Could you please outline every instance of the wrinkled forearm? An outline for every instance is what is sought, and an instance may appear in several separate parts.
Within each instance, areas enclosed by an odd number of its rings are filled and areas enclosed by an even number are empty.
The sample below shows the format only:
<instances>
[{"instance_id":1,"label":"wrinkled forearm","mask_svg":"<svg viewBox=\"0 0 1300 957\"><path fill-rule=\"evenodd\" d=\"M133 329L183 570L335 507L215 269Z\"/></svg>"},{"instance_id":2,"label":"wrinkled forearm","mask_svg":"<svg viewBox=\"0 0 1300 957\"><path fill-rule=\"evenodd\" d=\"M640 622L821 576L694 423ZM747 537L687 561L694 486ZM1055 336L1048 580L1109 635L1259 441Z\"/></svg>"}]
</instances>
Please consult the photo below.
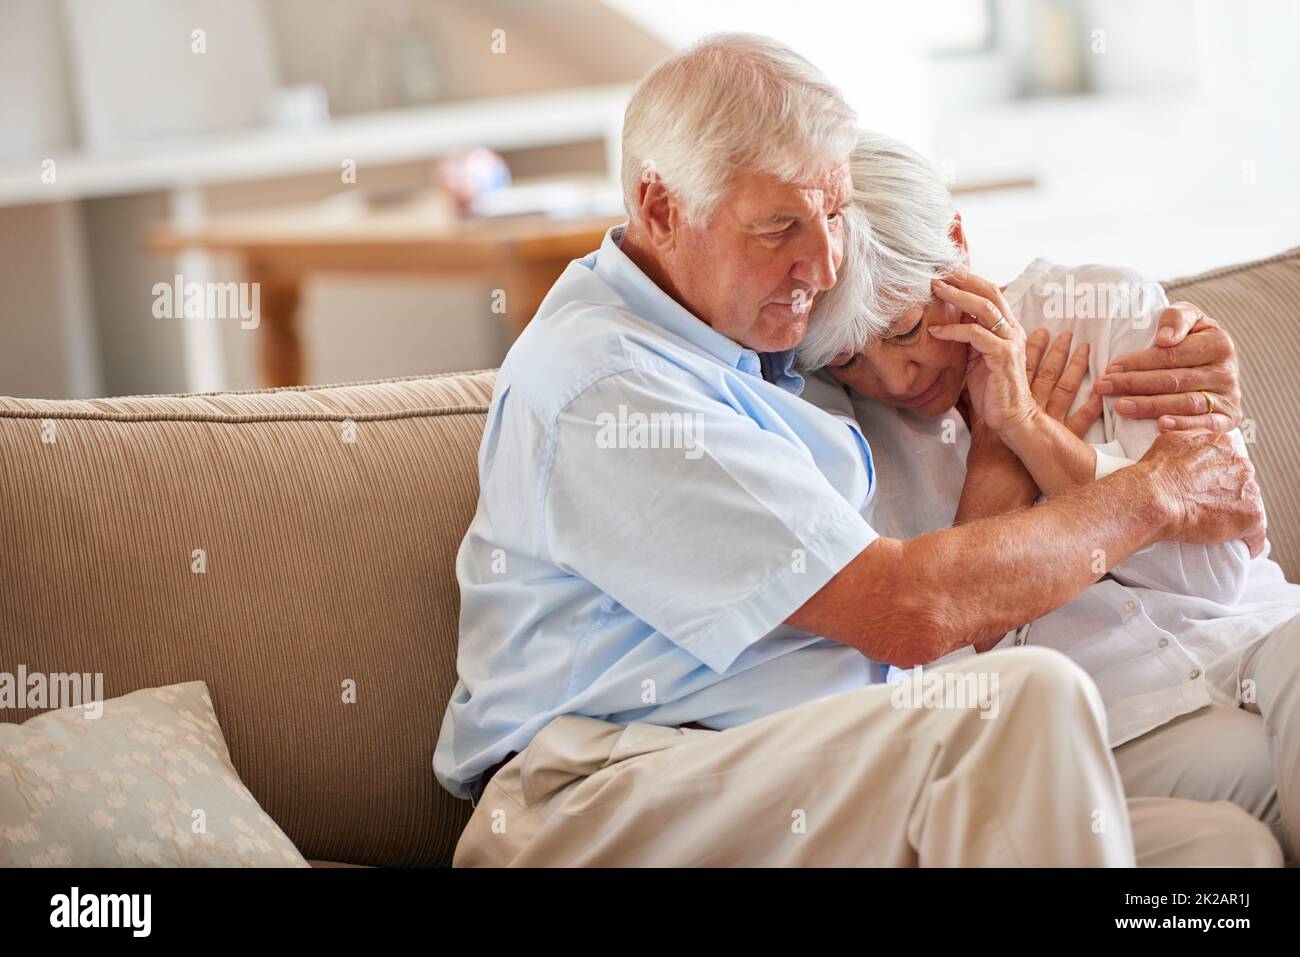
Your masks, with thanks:
<instances>
[{"instance_id":1,"label":"wrinkled forearm","mask_svg":"<svg viewBox=\"0 0 1300 957\"><path fill-rule=\"evenodd\" d=\"M1069 489L1040 506L929 534L901 543L901 565L910 571L904 601L912 606L907 612L921 626L894 632L887 652L890 663L906 666L927 662L962 646L992 638L1066 604L1118 562L1163 537L1170 516L1144 467L1133 467L1099 481Z\"/></svg>"}]
</instances>

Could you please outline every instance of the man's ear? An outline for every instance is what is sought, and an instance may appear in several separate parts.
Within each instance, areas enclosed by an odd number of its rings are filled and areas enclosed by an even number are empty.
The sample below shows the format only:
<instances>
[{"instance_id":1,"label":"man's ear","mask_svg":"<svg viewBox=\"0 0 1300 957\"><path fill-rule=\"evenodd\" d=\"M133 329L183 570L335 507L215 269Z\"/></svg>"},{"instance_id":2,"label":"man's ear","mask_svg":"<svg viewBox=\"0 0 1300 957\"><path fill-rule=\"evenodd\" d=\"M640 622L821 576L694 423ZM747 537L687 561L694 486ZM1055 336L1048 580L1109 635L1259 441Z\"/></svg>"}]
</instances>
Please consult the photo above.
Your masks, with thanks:
<instances>
[{"instance_id":1,"label":"man's ear","mask_svg":"<svg viewBox=\"0 0 1300 957\"><path fill-rule=\"evenodd\" d=\"M954 212L953 220L950 225L949 234L950 239L960 248L963 254L963 262L969 270L970 265L970 258L968 246L963 227L960 213Z\"/></svg>"},{"instance_id":2,"label":"man's ear","mask_svg":"<svg viewBox=\"0 0 1300 957\"><path fill-rule=\"evenodd\" d=\"M640 184L638 198L643 232L651 246L662 252L672 248L676 233L682 222L680 209L674 197L658 176L650 176Z\"/></svg>"}]
</instances>

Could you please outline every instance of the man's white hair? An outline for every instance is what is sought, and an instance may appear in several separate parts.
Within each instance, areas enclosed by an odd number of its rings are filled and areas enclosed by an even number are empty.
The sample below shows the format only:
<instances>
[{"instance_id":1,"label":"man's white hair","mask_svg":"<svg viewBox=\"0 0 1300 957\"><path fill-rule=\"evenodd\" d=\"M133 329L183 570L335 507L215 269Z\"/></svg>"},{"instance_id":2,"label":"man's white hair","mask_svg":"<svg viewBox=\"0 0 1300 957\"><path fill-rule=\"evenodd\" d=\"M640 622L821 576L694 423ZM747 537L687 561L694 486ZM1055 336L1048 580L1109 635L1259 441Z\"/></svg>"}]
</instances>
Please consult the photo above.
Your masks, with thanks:
<instances>
[{"instance_id":1,"label":"man's white hair","mask_svg":"<svg viewBox=\"0 0 1300 957\"><path fill-rule=\"evenodd\" d=\"M836 285L817 303L809 320L809 332L798 348L798 363L805 369L820 368L844 352L859 352L872 337L882 336L901 315L932 298L931 280L951 274L964 260L964 252L950 234L955 213L950 194L931 165L919 154L900 141L875 132L861 130L851 156L852 202L845 218L844 258Z\"/></svg>"},{"instance_id":2,"label":"man's white hair","mask_svg":"<svg viewBox=\"0 0 1300 957\"><path fill-rule=\"evenodd\" d=\"M782 44L763 36L731 33L710 35L660 64L639 83L625 112L622 141L622 181L624 200L630 222L640 224L639 183L656 175L682 203L688 223L699 226L707 225L732 176L741 170L772 174L784 182L798 182L845 161L856 137L856 116L839 93L812 64Z\"/></svg>"}]
</instances>

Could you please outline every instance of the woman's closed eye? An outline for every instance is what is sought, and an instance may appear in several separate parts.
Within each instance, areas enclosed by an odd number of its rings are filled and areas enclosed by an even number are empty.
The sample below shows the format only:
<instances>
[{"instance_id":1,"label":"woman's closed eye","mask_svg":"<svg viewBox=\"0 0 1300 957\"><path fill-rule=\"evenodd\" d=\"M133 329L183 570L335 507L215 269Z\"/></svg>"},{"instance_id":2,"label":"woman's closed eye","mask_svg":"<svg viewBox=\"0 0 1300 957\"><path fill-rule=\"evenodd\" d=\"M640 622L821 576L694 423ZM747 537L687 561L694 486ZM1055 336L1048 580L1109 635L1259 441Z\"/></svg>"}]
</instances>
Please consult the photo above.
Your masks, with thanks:
<instances>
[{"instance_id":1,"label":"woman's closed eye","mask_svg":"<svg viewBox=\"0 0 1300 957\"><path fill-rule=\"evenodd\" d=\"M838 370L848 369L854 366L861 358L861 353L856 353L842 359L838 358L828 364L828 368Z\"/></svg>"},{"instance_id":2,"label":"woman's closed eye","mask_svg":"<svg viewBox=\"0 0 1300 957\"><path fill-rule=\"evenodd\" d=\"M919 336L924 324L924 318L922 315L911 328L904 332L889 336L886 341L893 343L907 343L913 341Z\"/></svg>"}]
</instances>

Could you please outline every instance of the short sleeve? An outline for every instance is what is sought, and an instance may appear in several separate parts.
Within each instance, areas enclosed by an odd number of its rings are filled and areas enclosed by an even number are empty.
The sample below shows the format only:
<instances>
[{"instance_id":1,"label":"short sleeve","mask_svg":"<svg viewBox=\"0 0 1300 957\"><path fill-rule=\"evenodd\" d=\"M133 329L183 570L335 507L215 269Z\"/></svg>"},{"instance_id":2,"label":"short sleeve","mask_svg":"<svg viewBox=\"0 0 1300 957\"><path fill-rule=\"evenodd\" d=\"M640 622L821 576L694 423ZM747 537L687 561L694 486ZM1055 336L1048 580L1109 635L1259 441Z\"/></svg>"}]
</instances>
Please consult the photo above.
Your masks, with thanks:
<instances>
[{"instance_id":1,"label":"short sleeve","mask_svg":"<svg viewBox=\"0 0 1300 957\"><path fill-rule=\"evenodd\" d=\"M769 429L680 370L637 369L608 376L584 390L559 413L554 430L552 459L541 501L549 551L557 566L592 583L609 597L715 671L722 674L746 648L781 624L878 536L820 470L810 451L792 432Z\"/></svg>"}]
</instances>

